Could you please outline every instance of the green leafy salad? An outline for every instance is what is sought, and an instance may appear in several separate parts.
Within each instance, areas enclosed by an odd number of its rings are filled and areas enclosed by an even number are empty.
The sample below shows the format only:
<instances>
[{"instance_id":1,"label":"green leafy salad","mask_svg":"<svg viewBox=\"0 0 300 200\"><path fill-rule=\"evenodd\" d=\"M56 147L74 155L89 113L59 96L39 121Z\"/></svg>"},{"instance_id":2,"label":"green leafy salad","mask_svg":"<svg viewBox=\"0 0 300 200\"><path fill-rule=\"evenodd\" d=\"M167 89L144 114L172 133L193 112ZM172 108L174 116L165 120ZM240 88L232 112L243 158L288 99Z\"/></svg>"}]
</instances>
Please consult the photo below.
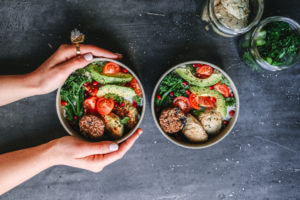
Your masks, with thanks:
<instances>
[{"instance_id":1,"label":"green leafy salad","mask_svg":"<svg viewBox=\"0 0 300 200\"><path fill-rule=\"evenodd\" d=\"M113 62L99 61L90 64L84 68L77 70L69 76L60 90L61 104L63 108L65 118L73 129L85 137L98 140L109 139L116 139L120 138L130 130L135 127L140 119L140 115L143 105L143 98L142 89L137 79L124 68Z\"/></svg>"},{"instance_id":2,"label":"green leafy salad","mask_svg":"<svg viewBox=\"0 0 300 200\"><path fill-rule=\"evenodd\" d=\"M154 101L156 114L161 128L164 132L169 134L179 140L182 140L190 142L204 142L220 133L223 127L227 125L235 113L235 108L236 100L233 93L230 82L221 72L209 65L200 63L194 63L192 64L188 64L179 67L167 74L162 80L156 92L155 99Z\"/></svg>"}]
</instances>

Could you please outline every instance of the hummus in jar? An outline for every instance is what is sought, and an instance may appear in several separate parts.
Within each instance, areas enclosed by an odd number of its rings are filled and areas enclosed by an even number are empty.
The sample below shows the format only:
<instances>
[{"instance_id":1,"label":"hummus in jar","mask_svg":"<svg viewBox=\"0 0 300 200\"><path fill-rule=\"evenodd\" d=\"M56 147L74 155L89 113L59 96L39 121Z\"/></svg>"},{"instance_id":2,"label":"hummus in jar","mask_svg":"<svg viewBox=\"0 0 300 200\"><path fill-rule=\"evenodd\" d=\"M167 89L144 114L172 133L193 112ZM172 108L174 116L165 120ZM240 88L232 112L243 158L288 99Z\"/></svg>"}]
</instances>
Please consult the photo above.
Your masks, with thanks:
<instances>
[{"instance_id":1,"label":"hummus in jar","mask_svg":"<svg viewBox=\"0 0 300 200\"><path fill-rule=\"evenodd\" d=\"M249 0L215 0L214 2L214 6L215 14L217 18L220 22L221 23L229 28L234 29L240 29L246 27L248 24L250 9Z\"/></svg>"}]
</instances>

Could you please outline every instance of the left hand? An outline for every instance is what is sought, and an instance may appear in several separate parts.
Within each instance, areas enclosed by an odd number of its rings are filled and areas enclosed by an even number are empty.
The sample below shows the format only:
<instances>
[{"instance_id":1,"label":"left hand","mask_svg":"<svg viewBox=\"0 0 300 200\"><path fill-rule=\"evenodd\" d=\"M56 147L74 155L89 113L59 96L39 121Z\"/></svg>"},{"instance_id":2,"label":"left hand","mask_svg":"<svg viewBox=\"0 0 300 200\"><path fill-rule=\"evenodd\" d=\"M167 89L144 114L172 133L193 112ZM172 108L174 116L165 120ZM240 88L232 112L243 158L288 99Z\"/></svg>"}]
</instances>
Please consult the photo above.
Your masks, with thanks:
<instances>
[{"instance_id":1,"label":"left hand","mask_svg":"<svg viewBox=\"0 0 300 200\"><path fill-rule=\"evenodd\" d=\"M29 75L31 83L37 87L38 94L45 94L53 91L62 85L69 75L74 71L79 68L85 67L86 65L90 63L94 56L99 57L103 57L113 59L121 59L123 55L113 53L109 51L100 48L92 45L86 45L82 44L80 45L81 55L77 56L76 53L76 49L74 45L62 44L58 49L53 55L49 58L37 69L31 73Z\"/></svg>"}]
</instances>

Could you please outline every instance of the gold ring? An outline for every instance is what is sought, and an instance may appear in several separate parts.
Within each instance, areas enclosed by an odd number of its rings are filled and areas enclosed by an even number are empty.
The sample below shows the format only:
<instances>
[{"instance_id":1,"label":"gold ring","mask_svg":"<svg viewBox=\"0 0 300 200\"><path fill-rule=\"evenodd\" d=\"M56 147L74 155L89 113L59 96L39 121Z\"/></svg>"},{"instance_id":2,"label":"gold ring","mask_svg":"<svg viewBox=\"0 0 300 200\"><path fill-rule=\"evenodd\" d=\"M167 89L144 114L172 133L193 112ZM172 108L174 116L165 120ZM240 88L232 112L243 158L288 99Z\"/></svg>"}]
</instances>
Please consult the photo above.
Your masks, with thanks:
<instances>
[{"instance_id":1,"label":"gold ring","mask_svg":"<svg viewBox=\"0 0 300 200\"><path fill-rule=\"evenodd\" d=\"M79 43L77 43L75 44L76 48L76 54L79 55L81 54L80 50L80 46Z\"/></svg>"}]
</instances>

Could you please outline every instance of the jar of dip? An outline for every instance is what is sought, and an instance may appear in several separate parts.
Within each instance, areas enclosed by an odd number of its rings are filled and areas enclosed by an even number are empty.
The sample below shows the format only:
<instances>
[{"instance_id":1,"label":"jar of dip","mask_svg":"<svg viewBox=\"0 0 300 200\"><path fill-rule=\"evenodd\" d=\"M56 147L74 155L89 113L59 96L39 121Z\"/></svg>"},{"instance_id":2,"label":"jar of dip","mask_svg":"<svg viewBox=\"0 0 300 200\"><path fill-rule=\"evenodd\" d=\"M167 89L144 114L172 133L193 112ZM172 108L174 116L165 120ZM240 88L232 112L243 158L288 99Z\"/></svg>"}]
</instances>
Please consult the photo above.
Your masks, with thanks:
<instances>
[{"instance_id":1,"label":"jar of dip","mask_svg":"<svg viewBox=\"0 0 300 200\"><path fill-rule=\"evenodd\" d=\"M203 7L202 20L208 22L216 33L222 36L229 37L234 37L245 33L252 29L260 20L262 16L264 8L264 0L207 0ZM210 28L207 25L206 29Z\"/></svg>"},{"instance_id":2,"label":"jar of dip","mask_svg":"<svg viewBox=\"0 0 300 200\"><path fill-rule=\"evenodd\" d=\"M260 71L260 69L265 69L271 71L278 71L289 68L299 62L300 58L300 28L299 24L295 21L289 18L277 16L272 16L274 17L269 17L261 21L255 29L241 37L239 41L239 52L241 57L243 61L248 67L254 71Z\"/></svg>"}]
</instances>

